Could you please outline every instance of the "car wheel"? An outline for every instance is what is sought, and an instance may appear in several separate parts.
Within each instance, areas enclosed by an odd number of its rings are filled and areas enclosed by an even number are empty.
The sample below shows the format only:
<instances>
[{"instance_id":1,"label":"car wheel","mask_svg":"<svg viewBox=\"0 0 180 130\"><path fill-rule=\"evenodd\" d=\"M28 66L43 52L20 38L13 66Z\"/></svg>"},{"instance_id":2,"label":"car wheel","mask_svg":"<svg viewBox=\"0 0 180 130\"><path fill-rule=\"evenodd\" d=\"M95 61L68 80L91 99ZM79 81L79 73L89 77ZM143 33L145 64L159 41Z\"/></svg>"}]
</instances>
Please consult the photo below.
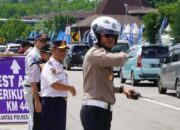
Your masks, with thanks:
<instances>
[{"instance_id":1,"label":"car wheel","mask_svg":"<svg viewBox=\"0 0 180 130\"><path fill-rule=\"evenodd\" d=\"M167 90L168 89L163 88L162 83L162 81L160 77L158 79L157 87L158 85L158 90L160 94L165 94Z\"/></svg>"},{"instance_id":2,"label":"car wheel","mask_svg":"<svg viewBox=\"0 0 180 130\"><path fill-rule=\"evenodd\" d=\"M136 86L138 82L139 81L135 80L135 77L133 71L131 74L131 84L132 86Z\"/></svg>"},{"instance_id":3,"label":"car wheel","mask_svg":"<svg viewBox=\"0 0 180 130\"><path fill-rule=\"evenodd\" d=\"M158 82L157 84L157 80L154 80L156 81L152 81L154 82L154 86L157 86Z\"/></svg>"},{"instance_id":4,"label":"car wheel","mask_svg":"<svg viewBox=\"0 0 180 130\"><path fill-rule=\"evenodd\" d=\"M120 79L120 83L125 83L126 81L125 77L124 79L123 77L122 70L120 70L119 75Z\"/></svg>"},{"instance_id":5,"label":"car wheel","mask_svg":"<svg viewBox=\"0 0 180 130\"><path fill-rule=\"evenodd\" d=\"M180 98L180 81L178 79L176 82L176 94L177 98Z\"/></svg>"}]
</instances>

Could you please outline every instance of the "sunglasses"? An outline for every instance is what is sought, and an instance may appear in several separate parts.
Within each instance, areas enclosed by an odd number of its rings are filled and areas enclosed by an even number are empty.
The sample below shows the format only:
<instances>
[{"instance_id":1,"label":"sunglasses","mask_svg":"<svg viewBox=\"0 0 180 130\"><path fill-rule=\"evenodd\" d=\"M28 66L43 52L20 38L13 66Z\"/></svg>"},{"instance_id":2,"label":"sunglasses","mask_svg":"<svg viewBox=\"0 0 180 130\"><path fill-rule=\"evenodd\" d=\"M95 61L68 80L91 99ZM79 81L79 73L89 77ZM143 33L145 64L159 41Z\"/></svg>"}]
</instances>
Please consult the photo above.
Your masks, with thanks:
<instances>
[{"instance_id":1,"label":"sunglasses","mask_svg":"<svg viewBox=\"0 0 180 130\"><path fill-rule=\"evenodd\" d=\"M103 35L107 38L111 38L116 39L118 36L114 34L105 34Z\"/></svg>"}]
</instances>

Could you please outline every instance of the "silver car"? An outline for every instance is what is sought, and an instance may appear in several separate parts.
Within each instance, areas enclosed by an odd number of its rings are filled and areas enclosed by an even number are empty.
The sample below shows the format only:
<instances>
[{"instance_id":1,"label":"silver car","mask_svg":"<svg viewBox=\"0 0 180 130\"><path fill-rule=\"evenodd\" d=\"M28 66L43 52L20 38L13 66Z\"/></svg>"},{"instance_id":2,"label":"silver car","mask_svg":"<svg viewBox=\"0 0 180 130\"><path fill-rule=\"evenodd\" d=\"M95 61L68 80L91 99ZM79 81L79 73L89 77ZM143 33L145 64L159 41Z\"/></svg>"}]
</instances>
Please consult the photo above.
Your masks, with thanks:
<instances>
[{"instance_id":1,"label":"silver car","mask_svg":"<svg viewBox=\"0 0 180 130\"><path fill-rule=\"evenodd\" d=\"M158 77L158 90L160 94L165 94L168 88L169 89L174 90L176 91L176 95L179 99L180 97L180 43L178 44L173 46L168 54L166 58L160 60L161 63L163 63L163 65L161 69L160 73Z\"/></svg>"},{"instance_id":2,"label":"silver car","mask_svg":"<svg viewBox=\"0 0 180 130\"><path fill-rule=\"evenodd\" d=\"M129 49L129 41L125 40L118 40L117 42L111 50L111 52L116 53L123 51L123 52L127 52ZM113 69L113 73L117 73L119 77L119 71L120 73L121 67L119 66L114 66Z\"/></svg>"}]
</instances>

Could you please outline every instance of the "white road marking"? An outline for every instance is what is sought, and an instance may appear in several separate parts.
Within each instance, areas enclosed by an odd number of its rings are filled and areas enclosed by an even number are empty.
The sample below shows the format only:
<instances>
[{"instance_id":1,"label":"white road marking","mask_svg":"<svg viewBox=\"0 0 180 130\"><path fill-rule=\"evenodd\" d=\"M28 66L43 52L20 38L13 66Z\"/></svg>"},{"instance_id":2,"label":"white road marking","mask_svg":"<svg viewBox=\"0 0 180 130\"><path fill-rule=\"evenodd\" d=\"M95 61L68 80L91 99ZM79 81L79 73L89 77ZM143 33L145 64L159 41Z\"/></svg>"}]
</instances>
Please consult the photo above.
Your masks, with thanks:
<instances>
[{"instance_id":1,"label":"white road marking","mask_svg":"<svg viewBox=\"0 0 180 130\"><path fill-rule=\"evenodd\" d=\"M146 98L142 98L142 99L156 104L170 108L175 110L180 111L180 108L176 107L163 103L149 99Z\"/></svg>"}]
</instances>

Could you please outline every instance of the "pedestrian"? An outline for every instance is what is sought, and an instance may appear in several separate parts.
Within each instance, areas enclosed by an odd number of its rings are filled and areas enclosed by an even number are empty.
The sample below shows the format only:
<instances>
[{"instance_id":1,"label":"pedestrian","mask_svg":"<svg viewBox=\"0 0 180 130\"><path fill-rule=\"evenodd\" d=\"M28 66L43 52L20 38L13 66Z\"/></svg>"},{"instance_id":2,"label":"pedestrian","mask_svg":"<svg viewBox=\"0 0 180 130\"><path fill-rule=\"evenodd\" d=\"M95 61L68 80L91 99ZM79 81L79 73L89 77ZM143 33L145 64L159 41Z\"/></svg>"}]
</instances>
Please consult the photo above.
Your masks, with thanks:
<instances>
[{"instance_id":1,"label":"pedestrian","mask_svg":"<svg viewBox=\"0 0 180 130\"><path fill-rule=\"evenodd\" d=\"M67 75L64 70L62 62L65 57L68 47L65 41L54 41L52 44L52 55L48 61L44 66L41 75L41 86L42 106L42 130L65 130L66 128L66 117L67 101L68 91L74 96L76 95L76 91L74 87L70 85L68 85L68 79Z\"/></svg>"},{"instance_id":2,"label":"pedestrian","mask_svg":"<svg viewBox=\"0 0 180 130\"><path fill-rule=\"evenodd\" d=\"M33 126L34 105L35 104L35 111L37 112L41 112L41 104L39 100L39 97L37 85L34 85L32 88L31 85L31 81L32 83L34 79L39 79L38 75L34 77L32 77L33 73L32 74L33 69L32 69L31 65L36 62L41 58L40 51L41 48L47 43L48 39L47 35L43 34L40 34L35 37L34 48L29 52L25 58L25 68L26 74L24 82L24 86L23 89L25 100L29 109L29 115L28 126L28 130L32 130L34 129ZM34 104L33 103L33 98L34 100ZM31 77L33 78L30 78Z\"/></svg>"},{"instance_id":3,"label":"pedestrian","mask_svg":"<svg viewBox=\"0 0 180 130\"><path fill-rule=\"evenodd\" d=\"M20 54L25 54L26 51L31 47L31 43L28 41L25 40L20 42L21 45L17 53Z\"/></svg>"},{"instance_id":4,"label":"pedestrian","mask_svg":"<svg viewBox=\"0 0 180 130\"><path fill-rule=\"evenodd\" d=\"M40 95L40 78L41 72L43 68L43 66L49 59L51 55L51 50L50 45L46 44L48 45L44 45L40 50L41 59L40 57L39 61L34 61L36 62L32 63L30 67L31 67L31 72L30 79L31 87L33 88L37 88L38 92L38 96L39 94ZM33 125L33 130L39 130L43 129L41 127L41 111L36 111L36 109L35 100L33 100L34 105L34 109L33 122L34 122ZM40 96L39 96L39 98L40 104L42 100ZM35 94L36 93L36 89L32 89L35 90Z\"/></svg>"},{"instance_id":5,"label":"pedestrian","mask_svg":"<svg viewBox=\"0 0 180 130\"><path fill-rule=\"evenodd\" d=\"M114 87L113 82L113 66L122 66L126 62L128 58L127 54L123 52L117 53L111 53L110 51L112 47L116 44L120 30L120 23L112 17L103 16L94 20L91 25L90 34L93 40L94 45L86 54L83 63L83 87L84 93L83 104L80 112L80 116L81 120L84 130L110 130L112 117L112 107L115 102L115 93L123 93L129 98L131 98L131 92L135 92L132 88L126 87L122 87L118 88Z\"/></svg>"}]
</instances>

